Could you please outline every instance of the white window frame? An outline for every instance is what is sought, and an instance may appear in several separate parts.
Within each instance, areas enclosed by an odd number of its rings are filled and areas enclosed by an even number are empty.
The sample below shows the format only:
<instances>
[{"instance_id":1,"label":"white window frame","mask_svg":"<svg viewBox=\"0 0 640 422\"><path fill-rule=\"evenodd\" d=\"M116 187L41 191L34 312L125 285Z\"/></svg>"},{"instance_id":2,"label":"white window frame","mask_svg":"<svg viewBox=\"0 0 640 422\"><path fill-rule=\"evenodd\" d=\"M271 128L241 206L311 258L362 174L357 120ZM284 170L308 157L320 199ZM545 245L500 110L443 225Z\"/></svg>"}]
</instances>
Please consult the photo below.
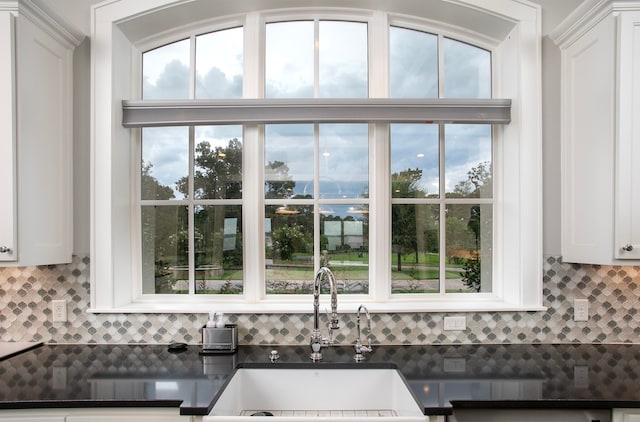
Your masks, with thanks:
<instances>
[{"instance_id":1,"label":"white window frame","mask_svg":"<svg viewBox=\"0 0 640 422\"><path fill-rule=\"evenodd\" d=\"M156 16L150 12L160 5L186 5L189 1L175 2L168 0L146 0L138 2L114 2L95 6L92 10L94 46L92 50L92 115L91 274L91 312L207 312L213 309L234 313L273 312L311 312L308 298L265 299L259 284L246 281L262 279L263 266L245 263L245 291L242 297L228 298L206 295L189 296L187 301L184 295L151 295L141 298L137 291L139 259L135 240L137 167L134 137L139 136L139 130L124 128L121 100L136 98L136 62L142 42L133 43L118 24L136 16ZM493 76L494 96L513 99L510 125L494 127L494 136L500 139L494 153L496 185L494 189L494 221L499 222L494 233L494 265L495 290L490 294L390 295L390 280L371 280L368 298L357 295L341 295L342 311L352 311L362 302L373 312L496 311L542 310L542 248L540 86L540 7L528 3L497 0L458 0L459 4L493 17L503 16L511 20L513 26L503 39L493 39ZM260 122L249 122L244 128L243 146L246 150L244 168L262 168L260 145L261 130ZM250 55L245 47L244 97L258 96L263 92L257 75L264 61L260 50ZM258 45L265 19L282 20L274 15L249 12L237 19L245 24L245 43ZM251 182L243 186L244 207L259 209L263 207L260 172L246 173ZM261 219L252 224L245 219L245 256L262 256ZM370 72L370 97L385 103L387 71ZM370 12L372 22L408 27L408 20L381 12L361 11L360 16ZM378 195L371 202L372 211L381 219L390 218L390 196ZM443 24L445 35L478 45L479 38L488 42L491 38L469 33L466 41L462 31ZM370 238L370 249L389 250L389 233L378 232ZM374 162L388 161L388 144L376 142L371 153ZM389 49L384 37L370 30L371 43L384 51ZM370 175L379 192L388 184L390 175ZM388 132L388 124L383 119L369 123L373 132ZM425 21L415 19L415 28L424 30ZM381 66L372 54L369 67ZM120 163L131 163L128 171L122 171ZM175 34L169 31L162 35L169 41ZM323 10L320 16L335 16ZM308 15L319 16L306 9Z\"/></svg>"}]
</instances>

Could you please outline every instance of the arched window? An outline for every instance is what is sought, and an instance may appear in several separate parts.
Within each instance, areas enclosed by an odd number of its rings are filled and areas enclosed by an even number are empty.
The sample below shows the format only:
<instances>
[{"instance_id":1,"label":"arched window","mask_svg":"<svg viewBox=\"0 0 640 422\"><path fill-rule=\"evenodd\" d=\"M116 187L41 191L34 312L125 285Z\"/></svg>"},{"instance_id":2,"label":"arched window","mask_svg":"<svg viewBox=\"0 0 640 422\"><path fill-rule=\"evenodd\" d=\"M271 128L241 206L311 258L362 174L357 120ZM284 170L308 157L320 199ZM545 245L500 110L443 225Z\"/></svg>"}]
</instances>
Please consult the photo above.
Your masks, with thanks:
<instances>
[{"instance_id":1,"label":"arched window","mask_svg":"<svg viewBox=\"0 0 640 422\"><path fill-rule=\"evenodd\" d=\"M212 304L231 311L270 309L294 311L307 309L313 274L321 266L329 266L337 276L344 302L392 310L536 308L540 301L517 298L517 291L535 290L522 280L515 289L506 284L505 244L506 227L515 224L503 206L511 200L505 193L505 154L512 152L502 126L510 122L510 101L498 93L503 72L498 66L507 50L501 43L424 20L380 12L331 10L259 12L187 26L133 43L132 68L140 70L130 83L132 95L123 105L123 124L132 139L131 156L137 178L130 223L133 291L122 300L125 307L161 306L167 309ZM114 298L105 301L104 309L119 308Z\"/></svg>"}]
</instances>

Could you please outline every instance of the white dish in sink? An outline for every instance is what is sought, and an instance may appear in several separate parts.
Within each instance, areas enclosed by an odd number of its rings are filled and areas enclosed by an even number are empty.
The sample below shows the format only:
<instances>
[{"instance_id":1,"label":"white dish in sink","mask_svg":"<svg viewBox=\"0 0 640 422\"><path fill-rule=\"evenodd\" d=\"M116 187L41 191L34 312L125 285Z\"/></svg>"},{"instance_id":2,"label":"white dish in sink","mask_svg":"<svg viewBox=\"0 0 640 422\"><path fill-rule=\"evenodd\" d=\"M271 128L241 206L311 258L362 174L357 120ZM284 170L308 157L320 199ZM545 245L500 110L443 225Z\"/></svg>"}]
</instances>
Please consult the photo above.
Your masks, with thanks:
<instances>
[{"instance_id":1,"label":"white dish in sink","mask_svg":"<svg viewBox=\"0 0 640 422\"><path fill-rule=\"evenodd\" d=\"M423 410L412 394L402 376L394 369L324 369L240 368L235 373L216 401L209 415L203 418L203 422L240 422L262 420L277 422L303 421L394 422L428 422L429 418L423 414ZM250 416L261 412L269 412L274 416Z\"/></svg>"}]
</instances>

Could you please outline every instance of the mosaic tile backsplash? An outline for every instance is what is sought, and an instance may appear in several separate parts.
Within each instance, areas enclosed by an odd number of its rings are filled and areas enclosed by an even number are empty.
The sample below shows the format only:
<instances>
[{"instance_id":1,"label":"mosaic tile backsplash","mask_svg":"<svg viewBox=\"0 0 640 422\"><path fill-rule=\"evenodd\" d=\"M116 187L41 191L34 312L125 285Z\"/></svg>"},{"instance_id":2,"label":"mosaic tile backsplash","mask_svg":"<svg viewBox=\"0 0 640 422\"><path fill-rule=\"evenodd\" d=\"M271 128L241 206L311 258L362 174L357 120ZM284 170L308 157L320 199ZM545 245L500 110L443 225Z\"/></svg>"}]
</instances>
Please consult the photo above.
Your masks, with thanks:
<instances>
[{"instance_id":1,"label":"mosaic tile backsplash","mask_svg":"<svg viewBox=\"0 0 640 422\"><path fill-rule=\"evenodd\" d=\"M375 314L372 318L374 343L396 345L402 344L555 343L640 343L640 315L638 311L640 292L640 267L601 266L563 263L559 257L548 257L544 264L544 305L548 307L547 312L487 312L467 313L467 329L463 331L443 331L443 317L456 313L395 313ZM59 344L92 343L116 344L137 343L167 344L176 341L197 344L201 341L200 330L207 318L207 314L88 314L90 258L74 257L73 263L64 265L10 268L0 268L0 341L40 341ZM307 344L312 324L312 314L250 314L228 315L228 321L239 326L239 344L265 344L298 345ZM70 303L67 323L51 322L50 300L64 298ZM353 315L342 315L342 328L337 338L338 343L348 344L353 342L355 327ZM573 322L573 302L574 298L588 298L590 318L587 322Z\"/></svg>"}]
</instances>

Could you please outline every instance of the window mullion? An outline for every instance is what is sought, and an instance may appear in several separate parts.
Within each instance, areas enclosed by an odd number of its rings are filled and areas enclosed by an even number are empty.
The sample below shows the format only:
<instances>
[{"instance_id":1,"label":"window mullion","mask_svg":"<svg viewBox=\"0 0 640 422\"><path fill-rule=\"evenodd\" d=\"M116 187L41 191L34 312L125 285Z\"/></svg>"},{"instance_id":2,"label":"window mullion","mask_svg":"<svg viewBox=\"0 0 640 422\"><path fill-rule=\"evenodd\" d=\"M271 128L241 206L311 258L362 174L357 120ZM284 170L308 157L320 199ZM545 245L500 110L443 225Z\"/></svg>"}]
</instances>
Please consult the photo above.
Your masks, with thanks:
<instances>
[{"instance_id":1,"label":"window mullion","mask_svg":"<svg viewBox=\"0 0 640 422\"><path fill-rule=\"evenodd\" d=\"M390 259L391 253L391 230L390 155L389 124L371 124L370 129L370 139L371 163L369 173L370 185L374 188L370 190L369 251L369 295L374 302L386 302L391 296L392 275Z\"/></svg>"},{"instance_id":2,"label":"window mullion","mask_svg":"<svg viewBox=\"0 0 640 422\"><path fill-rule=\"evenodd\" d=\"M314 23L314 98L319 98L319 58L320 52L319 54L320 49L319 42L319 20L315 18Z\"/></svg>"},{"instance_id":3,"label":"window mullion","mask_svg":"<svg viewBox=\"0 0 640 422\"><path fill-rule=\"evenodd\" d=\"M244 284L243 288L245 300L249 303L256 303L263 299L266 291L265 281L264 216L264 188L263 174L264 162L263 154L264 146L264 126L252 125L244 125L243 141L243 234L244 248L243 252ZM250 172L249 168L255 170Z\"/></svg>"},{"instance_id":4,"label":"window mullion","mask_svg":"<svg viewBox=\"0 0 640 422\"><path fill-rule=\"evenodd\" d=\"M321 231L320 226L320 210L318 202L320 189L320 178L319 159L320 155L319 124L315 123L314 127L314 200L313 208L314 208L313 218L314 230L314 271L317 271L320 261L320 235Z\"/></svg>"},{"instance_id":5,"label":"window mullion","mask_svg":"<svg viewBox=\"0 0 640 422\"><path fill-rule=\"evenodd\" d=\"M246 15L244 28L243 67L243 98L264 98L264 93L263 77L264 75L264 32L265 34L264 24L259 13L251 12Z\"/></svg>"},{"instance_id":6,"label":"window mullion","mask_svg":"<svg viewBox=\"0 0 640 422\"><path fill-rule=\"evenodd\" d=\"M445 137L444 124L440 123L438 131L439 143L439 189L440 207L439 214L440 218L439 227L440 232L439 241L439 289L441 294L446 293L446 218L447 214L446 209L446 196L445 161Z\"/></svg>"},{"instance_id":7,"label":"window mullion","mask_svg":"<svg viewBox=\"0 0 640 422\"><path fill-rule=\"evenodd\" d=\"M439 33L438 37L437 50L438 71L438 98L444 98L444 54L442 46L443 44L443 35Z\"/></svg>"},{"instance_id":8,"label":"window mullion","mask_svg":"<svg viewBox=\"0 0 640 422\"><path fill-rule=\"evenodd\" d=\"M370 52L376 52L376 54L369 54L369 98L385 98L389 97L389 62L388 58L389 54L389 32L388 17L387 13L376 11L373 16L368 26L368 46Z\"/></svg>"},{"instance_id":9,"label":"window mullion","mask_svg":"<svg viewBox=\"0 0 640 422\"><path fill-rule=\"evenodd\" d=\"M189 289L189 295L195 295L195 224L194 191L195 147L195 130L193 126L189 126L189 153L188 200L188 245Z\"/></svg>"},{"instance_id":10,"label":"window mullion","mask_svg":"<svg viewBox=\"0 0 640 422\"><path fill-rule=\"evenodd\" d=\"M190 72L189 79L189 98L195 99L196 79L197 75L196 74L196 42L195 35L190 36L190 65L189 74Z\"/></svg>"}]
</instances>

